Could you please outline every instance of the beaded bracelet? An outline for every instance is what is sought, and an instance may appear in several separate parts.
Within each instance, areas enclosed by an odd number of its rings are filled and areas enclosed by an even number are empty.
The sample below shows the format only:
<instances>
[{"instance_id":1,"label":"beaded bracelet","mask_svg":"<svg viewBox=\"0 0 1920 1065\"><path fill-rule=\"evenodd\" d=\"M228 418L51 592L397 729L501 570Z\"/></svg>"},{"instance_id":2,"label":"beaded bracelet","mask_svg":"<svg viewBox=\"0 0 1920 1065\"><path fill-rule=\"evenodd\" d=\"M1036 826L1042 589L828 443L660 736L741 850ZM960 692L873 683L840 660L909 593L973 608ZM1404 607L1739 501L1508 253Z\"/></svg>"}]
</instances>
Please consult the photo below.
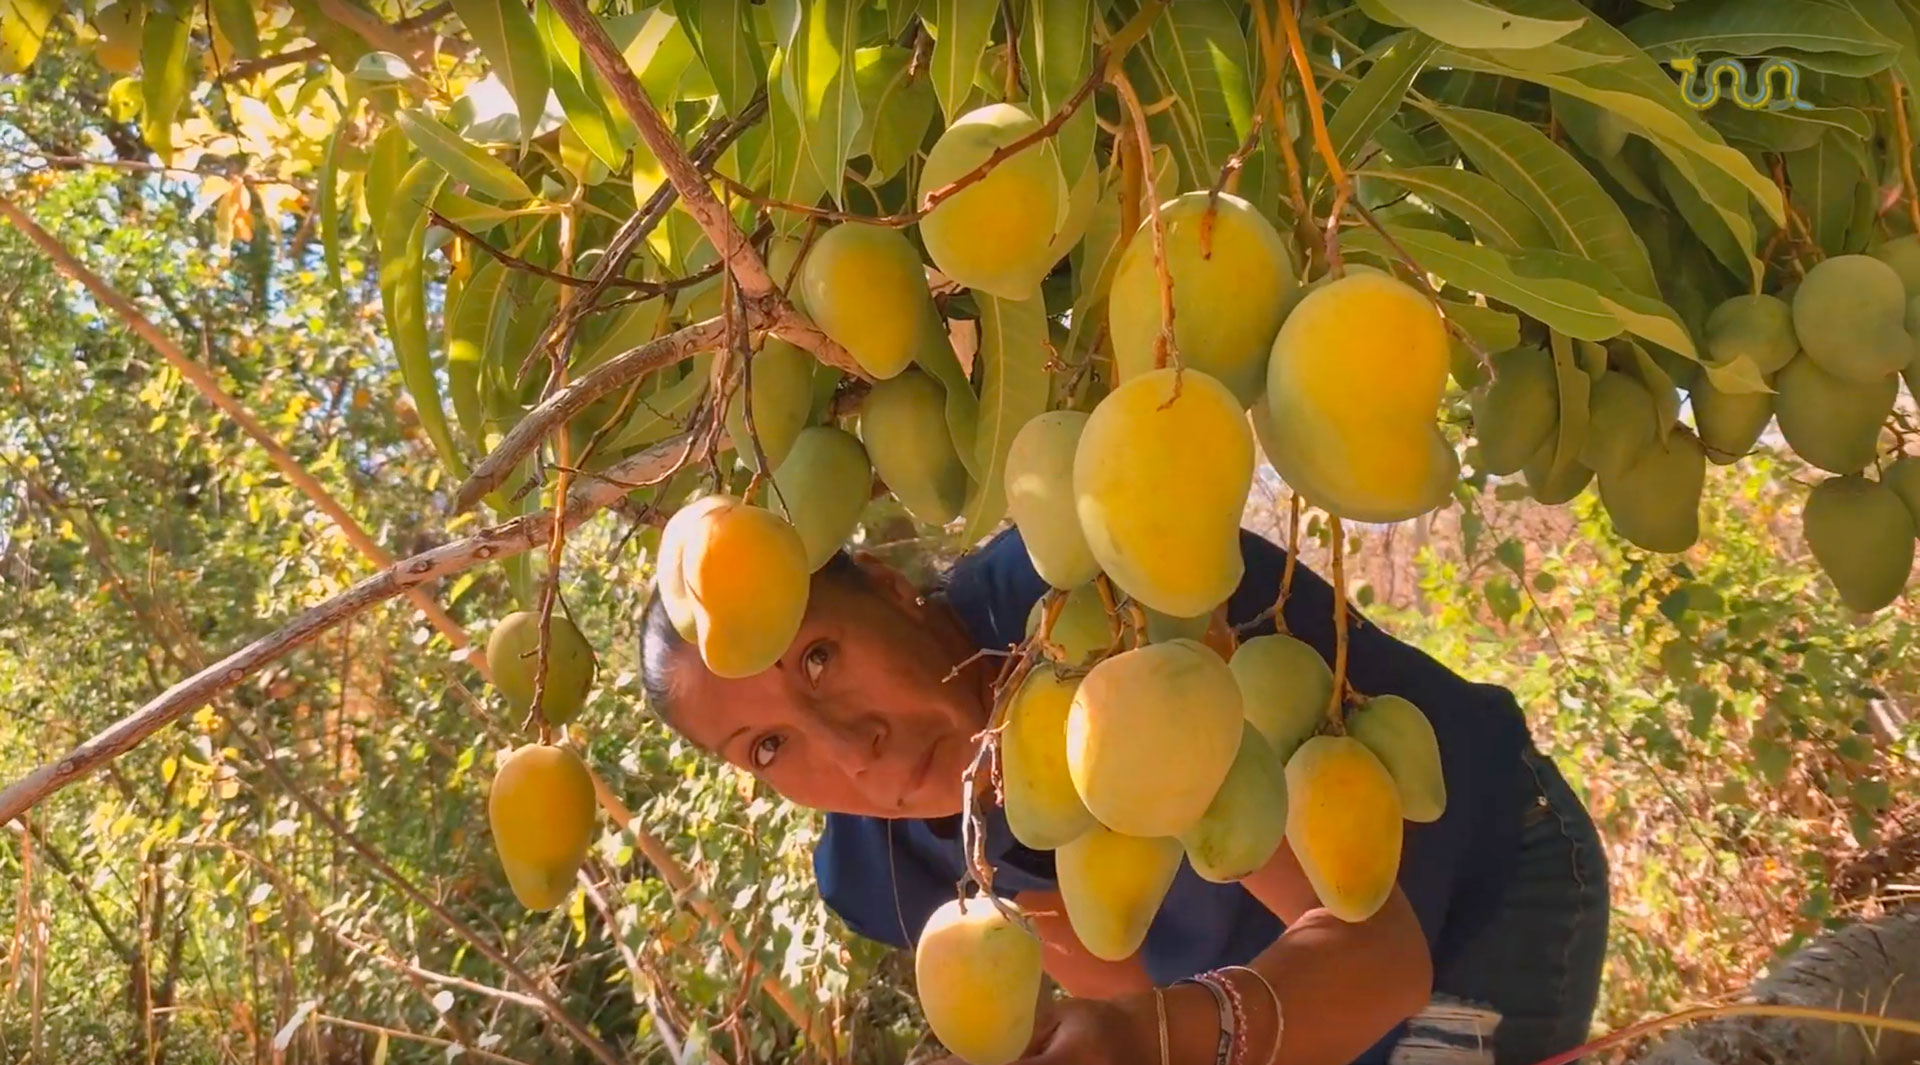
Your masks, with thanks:
<instances>
[{"instance_id":1,"label":"beaded bracelet","mask_svg":"<svg viewBox=\"0 0 1920 1065\"><path fill-rule=\"evenodd\" d=\"M1240 990L1234 982L1226 977L1220 969L1205 974L1211 979L1217 980L1229 998L1235 1021L1236 1032L1231 1060L1239 1065L1245 1065L1251 1028Z\"/></svg>"},{"instance_id":2,"label":"beaded bracelet","mask_svg":"<svg viewBox=\"0 0 1920 1065\"><path fill-rule=\"evenodd\" d=\"M1266 990L1274 1007L1275 1023L1276 1027L1267 1065L1275 1065L1282 1042L1285 1025L1284 1012L1277 992L1270 981L1263 974L1248 966L1238 965L1224 967L1220 972L1244 971L1253 976Z\"/></svg>"},{"instance_id":3,"label":"beaded bracelet","mask_svg":"<svg viewBox=\"0 0 1920 1065\"><path fill-rule=\"evenodd\" d=\"M1241 1036L1241 1021L1243 1014L1229 992L1230 983L1209 971L1180 982L1199 984L1206 988L1215 1000L1219 1017L1220 1030L1216 1046L1214 1065L1233 1065L1235 1058L1234 1049Z\"/></svg>"}]
</instances>

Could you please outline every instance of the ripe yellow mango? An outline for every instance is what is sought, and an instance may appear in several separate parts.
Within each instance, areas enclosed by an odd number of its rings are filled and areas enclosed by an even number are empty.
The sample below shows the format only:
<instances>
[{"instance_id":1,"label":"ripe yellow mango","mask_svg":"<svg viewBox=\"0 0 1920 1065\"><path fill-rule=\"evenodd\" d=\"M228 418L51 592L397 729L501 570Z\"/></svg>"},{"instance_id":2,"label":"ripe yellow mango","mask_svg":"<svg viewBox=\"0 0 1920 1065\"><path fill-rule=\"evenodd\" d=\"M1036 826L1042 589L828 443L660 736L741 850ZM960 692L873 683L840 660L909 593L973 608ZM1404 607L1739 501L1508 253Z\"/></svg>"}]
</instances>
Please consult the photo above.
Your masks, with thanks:
<instances>
[{"instance_id":1,"label":"ripe yellow mango","mask_svg":"<svg viewBox=\"0 0 1920 1065\"><path fill-rule=\"evenodd\" d=\"M1372 751L1353 737L1322 735L1307 739L1285 764L1289 809L1285 836L1323 907L1345 922L1368 920L1387 900L1395 887L1403 841L1403 814L1398 789L1386 767Z\"/></svg>"},{"instance_id":2,"label":"ripe yellow mango","mask_svg":"<svg viewBox=\"0 0 1920 1065\"><path fill-rule=\"evenodd\" d=\"M838 427L822 425L801 430L783 462L777 466L771 480L778 496L769 496L769 507L776 510L782 502L805 549L809 573L817 572L850 538L871 496L873 473L865 449L857 438Z\"/></svg>"},{"instance_id":3,"label":"ripe yellow mango","mask_svg":"<svg viewBox=\"0 0 1920 1065\"><path fill-rule=\"evenodd\" d=\"M1449 370L1450 347L1441 316L1424 295L1389 274L1357 270L1315 288L1289 313L1271 349L1265 396L1270 459L1283 479L1310 501L1342 517L1371 522L1398 522L1429 511L1446 499L1458 478L1458 457L1437 427L1438 406Z\"/></svg>"},{"instance_id":4,"label":"ripe yellow mango","mask_svg":"<svg viewBox=\"0 0 1920 1065\"><path fill-rule=\"evenodd\" d=\"M1104 654L1115 641L1112 621L1095 585L1089 582L1069 591L1050 632L1050 639L1063 653L1061 664L1072 667L1084 665L1092 656ZM1044 597L1031 607L1025 633L1032 635L1037 632L1044 613Z\"/></svg>"},{"instance_id":5,"label":"ripe yellow mango","mask_svg":"<svg viewBox=\"0 0 1920 1065\"><path fill-rule=\"evenodd\" d=\"M698 633L693 601L686 584L682 562L685 546L695 531L702 528L709 513L732 502L731 497L721 494L711 494L685 504L675 511L662 530L655 567L656 592L662 599L669 617L679 635L685 640L695 641Z\"/></svg>"},{"instance_id":6,"label":"ripe yellow mango","mask_svg":"<svg viewBox=\"0 0 1920 1065\"><path fill-rule=\"evenodd\" d=\"M821 232L799 265L799 289L812 319L829 336L842 345L865 372L879 381L896 376L912 363L931 317L937 314L918 253L905 235L891 228L847 222Z\"/></svg>"},{"instance_id":7,"label":"ripe yellow mango","mask_svg":"<svg viewBox=\"0 0 1920 1065\"><path fill-rule=\"evenodd\" d=\"M930 525L943 525L957 517L965 502L969 485L968 473L956 449L945 418L945 390L938 381L915 367L875 384L861 405L859 432L873 466L890 491L917 520Z\"/></svg>"},{"instance_id":8,"label":"ripe yellow mango","mask_svg":"<svg viewBox=\"0 0 1920 1065\"><path fill-rule=\"evenodd\" d=\"M1713 362L1728 363L1742 357L1748 358L1764 377L1776 373L1799 352L1800 346L1794 327L1791 305L1776 295L1763 293L1734 296L1716 305L1705 320L1705 347Z\"/></svg>"},{"instance_id":9,"label":"ripe yellow mango","mask_svg":"<svg viewBox=\"0 0 1920 1065\"><path fill-rule=\"evenodd\" d=\"M590 775L577 753L566 747L530 743L508 754L496 773L488 796L488 815L494 846L515 897L530 910L549 910L561 904L571 893L579 869L589 852L595 823L595 795Z\"/></svg>"},{"instance_id":10,"label":"ripe yellow mango","mask_svg":"<svg viewBox=\"0 0 1920 1065\"><path fill-rule=\"evenodd\" d=\"M691 507L679 511L663 531L663 541L674 535L682 585L695 628L694 641L707 668L719 677L736 678L756 674L775 664L797 634L811 590L806 548L792 524L770 511L724 496L721 502L695 512L677 536L673 526Z\"/></svg>"},{"instance_id":11,"label":"ripe yellow mango","mask_svg":"<svg viewBox=\"0 0 1920 1065\"><path fill-rule=\"evenodd\" d=\"M1699 538L1699 511L1705 473L1705 450L1692 433L1676 428L1664 447L1656 443L1647 449L1635 463L1620 473L1598 475L1600 497L1616 532L1625 539L1651 552L1680 553L1692 546Z\"/></svg>"},{"instance_id":12,"label":"ripe yellow mango","mask_svg":"<svg viewBox=\"0 0 1920 1065\"><path fill-rule=\"evenodd\" d=\"M1271 224L1249 201L1221 192L1209 221L1210 194L1202 189L1175 198L1160 206L1166 265L1173 287L1174 339L1184 367L1209 373L1226 385L1244 407L1252 405L1264 388L1270 350L1297 284L1290 248ZM1117 264L1107 305L1109 331L1119 381L1153 369L1161 319L1158 272L1154 264L1151 219L1145 219L1129 240Z\"/></svg>"},{"instance_id":13,"label":"ripe yellow mango","mask_svg":"<svg viewBox=\"0 0 1920 1065\"><path fill-rule=\"evenodd\" d=\"M1283 765L1326 717L1333 691L1333 674L1324 657L1310 645L1291 636L1275 633L1248 639L1234 653L1228 665L1240 690L1244 718L1265 737Z\"/></svg>"},{"instance_id":14,"label":"ripe yellow mango","mask_svg":"<svg viewBox=\"0 0 1920 1065\"><path fill-rule=\"evenodd\" d=\"M1089 416L1079 411L1054 410L1030 418L1014 436L1005 459L1004 482L1008 514L1018 530L1035 569L1043 579L1056 588L1069 589L1088 583L1101 572L1079 524L1073 489L1073 465L1079 441Z\"/></svg>"},{"instance_id":15,"label":"ripe yellow mango","mask_svg":"<svg viewBox=\"0 0 1920 1065\"><path fill-rule=\"evenodd\" d=\"M1829 374L1804 353L1790 362L1775 379L1775 413L1780 432L1793 451L1808 463L1834 474L1855 473L1874 461L1883 424L1891 412L1899 391L1899 380L1892 372L1875 382L1852 382Z\"/></svg>"},{"instance_id":16,"label":"ripe yellow mango","mask_svg":"<svg viewBox=\"0 0 1920 1065\"><path fill-rule=\"evenodd\" d=\"M1112 962L1132 957L1140 947L1180 867L1184 852L1178 839L1167 837L1137 837L1119 833L1098 823L1087 832L1054 852L1057 883L1072 930L1085 948L1096 957Z\"/></svg>"},{"instance_id":17,"label":"ripe yellow mango","mask_svg":"<svg viewBox=\"0 0 1920 1065\"><path fill-rule=\"evenodd\" d=\"M1112 581L1142 605L1174 616L1191 617L1211 611L1234 591L1244 574L1238 532L1254 470L1253 440L1248 421L1230 391L1210 375L1191 369L1179 372L1167 369L1148 372L1122 383L1098 403L1083 429L1074 460L1073 487L1081 528L1095 560Z\"/></svg>"},{"instance_id":18,"label":"ripe yellow mango","mask_svg":"<svg viewBox=\"0 0 1920 1065\"><path fill-rule=\"evenodd\" d=\"M1445 811L1447 795L1438 741L1429 717L1404 697L1389 694L1372 697L1350 716L1347 722L1348 735L1366 745L1389 771L1399 791L1403 815L1409 821L1428 823L1439 819Z\"/></svg>"},{"instance_id":19,"label":"ripe yellow mango","mask_svg":"<svg viewBox=\"0 0 1920 1065\"><path fill-rule=\"evenodd\" d=\"M750 471L760 469L746 415L752 411L752 428L771 470L780 467L794 441L809 419L813 404L813 373L817 363L811 354L779 338L768 338L733 392L723 422L739 458Z\"/></svg>"},{"instance_id":20,"label":"ripe yellow mango","mask_svg":"<svg viewBox=\"0 0 1920 1065\"><path fill-rule=\"evenodd\" d=\"M1004 299L1023 300L1035 296L1041 281L1058 259L1052 241L1062 222L1068 195L1055 154L1043 143L1034 143L1003 160L988 175L945 200L918 223L921 238L935 267L954 282ZM942 133L928 153L916 190L920 199L977 168L996 151L1036 129L1041 123L1021 106L996 102L961 115Z\"/></svg>"},{"instance_id":21,"label":"ripe yellow mango","mask_svg":"<svg viewBox=\"0 0 1920 1065\"><path fill-rule=\"evenodd\" d=\"M1472 405L1475 433L1478 439L1481 465L1488 473L1504 476L1518 472L1535 452L1552 437L1558 424L1558 392L1552 358L1544 350L1528 346L1493 354L1494 379L1483 389L1473 394Z\"/></svg>"},{"instance_id":22,"label":"ripe yellow mango","mask_svg":"<svg viewBox=\"0 0 1920 1065\"><path fill-rule=\"evenodd\" d=\"M1052 850L1078 837L1093 825L1094 818L1080 798L1068 770L1066 751L1066 724L1079 680L1057 676L1045 666L1032 670L1011 701L1000 747L1005 814L1010 831L1022 844L1037 850Z\"/></svg>"},{"instance_id":23,"label":"ripe yellow mango","mask_svg":"<svg viewBox=\"0 0 1920 1065\"><path fill-rule=\"evenodd\" d=\"M1090 812L1102 823L1122 833L1145 837L1178 835L1199 819L1219 788L1237 753L1243 720L1240 692L1230 669L1217 653L1193 640L1177 639L1124 651L1100 661L1083 678L1073 698L1066 731L1067 765L1074 785Z\"/></svg>"},{"instance_id":24,"label":"ripe yellow mango","mask_svg":"<svg viewBox=\"0 0 1920 1065\"><path fill-rule=\"evenodd\" d=\"M1841 380L1862 384L1871 384L1907 367L1913 361L1914 344L1904 325L1908 296L1900 274L1887 262L1866 254L1846 254L1826 257L1808 271L1795 292L1791 306L1795 331L1804 352L1823 370Z\"/></svg>"},{"instance_id":25,"label":"ripe yellow mango","mask_svg":"<svg viewBox=\"0 0 1920 1065\"><path fill-rule=\"evenodd\" d=\"M1031 1042L1043 971L1039 938L1022 920L1003 913L992 900L975 896L962 900L956 897L937 908L924 927L915 948L916 992L930 1030L945 1048L968 1065L1003 1065L1019 1057Z\"/></svg>"},{"instance_id":26,"label":"ripe yellow mango","mask_svg":"<svg viewBox=\"0 0 1920 1065\"><path fill-rule=\"evenodd\" d=\"M542 716L552 725L563 725L577 715L585 702L595 679L596 661L591 645L569 618L557 609L550 618L547 677L541 700ZM503 618L490 634L486 649L486 659L496 687L516 711L524 713L533 706L539 646L539 614L534 611L518 611Z\"/></svg>"},{"instance_id":27,"label":"ripe yellow mango","mask_svg":"<svg viewBox=\"0 0 1920 1065\"><path fill-rule=\"evenodd\" d=\"M1264 735L1250 723L1242 725L1242 738L1236 757L1223 783L1201 818L1179 837L1188 861L1202 878L1217 883L1235 882L1261 869L1277 850L1285 832L1288 806L1283 764Z\"/></svg>"},{"instance_id":28,"label":"ripe yellow mango","mask_svg":"<svg viewBox=\"0 0 1920 1065\"><path fill-rule=\"evenodd\" d=\"M1915 555L1915 524L1907 506L1893 489L1855 474L1826 479L1811 490L1802 510L1803 529L1808 548L1832 582L1843 603L1851 610L1869 614L1891 604L1905 589Z\"/></svg>"}]
</instances>

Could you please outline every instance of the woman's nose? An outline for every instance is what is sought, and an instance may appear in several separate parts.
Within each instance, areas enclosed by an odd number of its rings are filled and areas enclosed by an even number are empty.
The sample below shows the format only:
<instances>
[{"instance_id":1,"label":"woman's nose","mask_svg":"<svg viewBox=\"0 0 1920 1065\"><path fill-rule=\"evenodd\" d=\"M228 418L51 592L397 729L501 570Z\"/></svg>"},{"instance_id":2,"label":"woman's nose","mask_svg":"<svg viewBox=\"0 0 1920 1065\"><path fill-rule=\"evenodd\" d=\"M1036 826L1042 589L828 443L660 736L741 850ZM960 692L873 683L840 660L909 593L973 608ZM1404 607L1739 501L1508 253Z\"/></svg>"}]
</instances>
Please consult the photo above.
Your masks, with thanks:
<instances>
[{"instance_id":1,"label":"woman's nose","mask_svg":"<svg viewBox=\"0 0 1920 1065\"><path fill-rule=\"evenodd\" d=\"M831 756L849 775L858 776L865 773L883 760L886 752L888 733L885 723L876 716L864 715L853 719L841 721L828 720L824 722L828 750Z\"/></svg>"}]
</instances>

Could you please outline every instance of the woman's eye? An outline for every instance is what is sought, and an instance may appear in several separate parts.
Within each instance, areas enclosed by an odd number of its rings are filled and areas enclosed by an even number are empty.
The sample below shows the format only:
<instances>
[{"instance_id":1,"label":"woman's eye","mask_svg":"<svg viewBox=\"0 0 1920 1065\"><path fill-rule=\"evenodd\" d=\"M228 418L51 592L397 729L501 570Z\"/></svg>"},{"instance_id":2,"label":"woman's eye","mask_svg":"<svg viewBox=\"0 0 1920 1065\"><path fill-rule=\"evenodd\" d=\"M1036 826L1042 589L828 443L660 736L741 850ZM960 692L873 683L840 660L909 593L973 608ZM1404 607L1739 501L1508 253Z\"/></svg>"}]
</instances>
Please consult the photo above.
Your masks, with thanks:
<instances>
[{"instance_id":1,"label":"woman's eye","mask_svg":"<svg viewBox=\"0 0 1920 1065\"><path fill-rule=\"evenodd\" d=\"M831 650L826 643L812 645L805 653L803 659L803 669L809 683L817 684L831 655Z\"/></svg>"},{"instance_id":2,"label":"woman's eye","mask_svg":"<svg viewBox=\"0 0 1920 1065\"><path fill-rule=\"evenodd\" d=\"M779 735L770 734L760 738L750 749L750 760L755 770L763 770L771 764L783 741Z\"/></svg>"}]
</instances>

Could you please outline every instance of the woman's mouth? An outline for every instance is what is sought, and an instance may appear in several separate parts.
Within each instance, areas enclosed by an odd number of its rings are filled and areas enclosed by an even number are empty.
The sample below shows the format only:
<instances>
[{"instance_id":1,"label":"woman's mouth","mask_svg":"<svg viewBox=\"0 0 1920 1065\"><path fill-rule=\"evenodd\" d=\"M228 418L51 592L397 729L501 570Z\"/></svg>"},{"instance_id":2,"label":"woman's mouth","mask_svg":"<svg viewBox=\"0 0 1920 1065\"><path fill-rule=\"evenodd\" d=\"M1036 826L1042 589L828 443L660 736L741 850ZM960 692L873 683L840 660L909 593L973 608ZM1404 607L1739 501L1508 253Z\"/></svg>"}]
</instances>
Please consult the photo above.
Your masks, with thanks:
<instances>
[{"instance_id":1,"label":"woman's mouth","mask_svg":"<svg viewBox=\"0 0 1920 1065\"><path fill-rule=\"evenodd\" d=\"M906 788L899 803L904 806L909 798L916 796L924 790L938 761L938 754L945 737L936 739L930 743L908 779Z\"/></svg>"}]
</instances>

